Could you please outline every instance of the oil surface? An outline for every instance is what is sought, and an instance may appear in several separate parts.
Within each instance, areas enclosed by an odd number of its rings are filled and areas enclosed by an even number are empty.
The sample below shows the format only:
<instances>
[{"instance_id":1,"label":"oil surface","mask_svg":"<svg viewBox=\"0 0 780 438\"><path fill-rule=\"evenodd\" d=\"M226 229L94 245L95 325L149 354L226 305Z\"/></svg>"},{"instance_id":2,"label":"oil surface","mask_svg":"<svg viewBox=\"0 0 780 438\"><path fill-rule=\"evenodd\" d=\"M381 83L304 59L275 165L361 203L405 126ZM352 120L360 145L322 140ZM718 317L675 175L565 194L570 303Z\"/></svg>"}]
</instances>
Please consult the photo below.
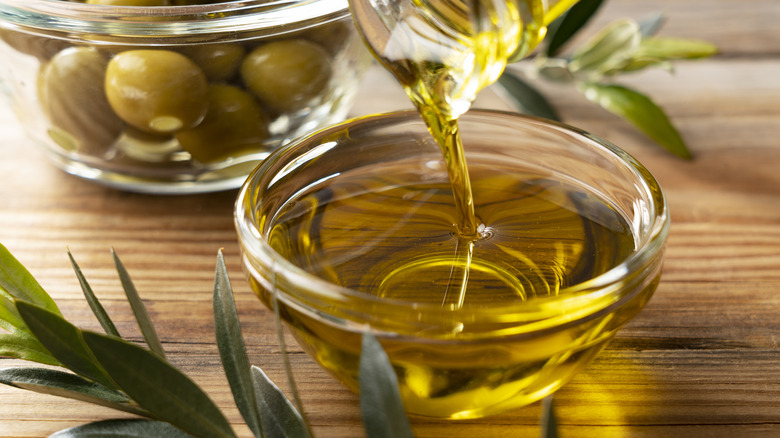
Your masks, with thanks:
<instances>
[{"instance_id":1,"label":"oil surface","mask_svg":"<svg viewBox=\"0 0 780 438\"><path fill-rule=\"evenodd\" d=\"M451 188L442 162L410 162L368 166L328 179L285 207L277 216L269 233L269 241L275 250L298 267L338 285L385 298L421 304L441 304L446 308L481 306L556 295L563 289L600 275L624 260L635 248L634 237L624 218L607 204L581 189L539 176L502 168L501 163L481 160L471 163L476 212L484 224L479 230L480 238L465 241L454 231L457 220ZM466 281L467 294L461 294L459 271L470 271Z\"/></svg>"},{"instance_id":2,"label":"oil surface","mask_svg":"<svg viewBox=\"0 0 780 438\"><path fill-rule=\"evenodd\" d=\"M503 307L565 292L565 288L593 278L623 261L635 248L634 237L626 220L605 202L583 190L542 176L503 168L500 162L470 159L476 213L487 224L468 252L460 248L464 240L453 231L456 218L452 193L444 163L411 161L370 166L334 176L311 188L276 214L268 239L274 249L297 266L330 282L392 301L408 302L395 313L385 313L371 325L392 326L397 335L381 340L396 369L404 405L411 414L451 418L473 418L528 404L555 390L592 359L620 325L610 314L566 328L538 327L533 338L501 335L507 316ZM302 346L327 369L356 390L362 328L333 324L283 303L281 311ZM406 324L417 305L443 306L425 326ZM336 299L326 313L355 312L375 315L376 308L346 308ZM470 311L491 308L489 317L472 320ZM553 318L562 311L553 304L541 318ZM255 284L262 299L271 306L269 294Z\"/></svg>"}]
</instances>

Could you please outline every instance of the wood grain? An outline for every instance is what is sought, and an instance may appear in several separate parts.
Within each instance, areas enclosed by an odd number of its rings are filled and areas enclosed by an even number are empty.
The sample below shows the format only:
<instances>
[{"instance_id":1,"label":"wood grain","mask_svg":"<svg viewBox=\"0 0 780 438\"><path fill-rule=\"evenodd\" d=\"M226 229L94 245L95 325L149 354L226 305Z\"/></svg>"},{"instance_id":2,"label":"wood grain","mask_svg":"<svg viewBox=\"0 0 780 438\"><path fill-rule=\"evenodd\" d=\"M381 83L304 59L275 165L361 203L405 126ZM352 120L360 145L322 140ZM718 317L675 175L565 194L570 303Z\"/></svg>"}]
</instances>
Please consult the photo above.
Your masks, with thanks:
<instances>
[{"instance_id":1,"label":"wood grain","mask_svg":"<svg viewBox=\"0 0 780 438\"><path fill-rule=\"evenodd\" d=\"M679 63L674 76L662 71L642 73L620 80L646 93L667 110L696 156L690 163L670 156L626 123L588 103L571 88L538 83L568 122L624 147L650 169L667 193L673 222L667 248L664 277L653 299L591 366L555 395L563 437L780 437L780 137L780 2L769 0L695 0L681 1L616 0L606 3L591 29L623 15L641 18L659 10L669 16L663 35L706 39L719 45L722 54L712 59ZM87 329L100 327L85 304L64 250L69 247L123 334L140 341L111 262L111 247L121 256L147 304L172 361L187 372L215 399L242 436L249 436L233 403L220 367L214 339L210 303L216 252L223 247L251 359L285 388L280 353L271 316L252 295L241 271L231 213L236 191L175 197L123 193L86 182L57 171L22 133L8 106L1 106L0 117L0 240L36 275L72 321ZM124 416L103 408L0 386L0 437L39 437L86 422ZM318 437L363 437L356 396L344 389L288 340L293 366L307 411ZM537 436L538 404L486 419L453 423L421 419L412 422L419 437L502 437ZM386 73L374 67L362 83L363 91L352 113L357 115L409 107L409 103ZM507 108L507 104L488 92L479 99L477 107ZM0 367L22 365L18 360L0 359Z\"/></svg>"}]
</instances>

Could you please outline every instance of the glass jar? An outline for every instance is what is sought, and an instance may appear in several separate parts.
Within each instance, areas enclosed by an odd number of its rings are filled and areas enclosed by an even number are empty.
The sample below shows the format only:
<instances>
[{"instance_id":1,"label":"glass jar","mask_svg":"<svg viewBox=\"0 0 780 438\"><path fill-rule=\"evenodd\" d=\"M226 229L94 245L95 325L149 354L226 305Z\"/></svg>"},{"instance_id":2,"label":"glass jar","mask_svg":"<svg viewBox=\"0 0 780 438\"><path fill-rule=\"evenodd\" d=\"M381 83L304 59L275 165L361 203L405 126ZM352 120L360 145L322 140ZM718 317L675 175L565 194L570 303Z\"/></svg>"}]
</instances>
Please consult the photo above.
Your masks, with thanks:
<instances>
[{"instance_id":1,"label":"glass jar","mask_svg":"<svg viewBox=\"0 0 780 438\"><path fill-rule=\"evenodd\" d=\"M354 30L346 0L236 1L184 6L107 6L60 0L0 0L0 82L25 130L58 166L75 175L120 189L156 193L182 193L215 191L238 187L252 169L274 149L297 136L344 119L356 92L358 81L371 60Z\"/></svg>"},{"instance_id":2,"label":"glass jar","mask_svg":"<svg viewBox=\"0 0 780 438\"><path fill-rule=\"evenodd\" d=\"M301 346L325 368L353 390L357 390L361 334L370 330L382 343L396 372L405 409L413 415L456 419L481 417L529 404L555 391L583 369L626 323L636 316L652 296L660 277L669 221L665 196L650 172L621 149L575 128L511 113L472 110L460 117L460 131L471 176L476 215L483 221L479 237L466 243L453 232L455 215L445 162L417 112L400 112L355 119L302 138L273 153L248 179L238 195L235 218L243 263L253 290L270 309L276 305Z\"/></svg>"}]
</instances>

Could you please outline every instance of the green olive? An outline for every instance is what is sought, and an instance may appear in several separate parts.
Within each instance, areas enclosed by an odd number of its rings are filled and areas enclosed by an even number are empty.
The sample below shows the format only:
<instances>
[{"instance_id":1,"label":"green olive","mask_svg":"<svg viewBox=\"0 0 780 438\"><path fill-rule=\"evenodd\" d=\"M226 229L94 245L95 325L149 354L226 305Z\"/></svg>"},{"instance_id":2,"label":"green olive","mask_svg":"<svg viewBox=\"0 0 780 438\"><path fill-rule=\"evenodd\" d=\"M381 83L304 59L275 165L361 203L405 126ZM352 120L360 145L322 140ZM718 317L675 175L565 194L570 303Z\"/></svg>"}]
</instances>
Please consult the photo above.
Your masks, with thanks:
<instances>
[{"instance_id":1,"label":"green olive","mask_svg":"<svg viewBox=\"0 0 780 438\"><path fill-rule=\"evenodd\" d=\"M244 60L241 67L241 77L248 88L260 98L263 103L280 113L296 111L305 107L313 99L323 92L330 80L332 71L330 55L317 44L301 39L291 39L271 42L258 47L251 51Z\"/></svg>"},{"instance_id":2,"label":"green olive","mask_svg":"<svg viewBox=\"0 0 780 438\"><path fill-rule=\"evenodd\" d=\"M181 53L165 50L130 50L118 54L109 62L105 79L105 87L109 102L117 115L129 124L147 132L162 134L175 132L196 126L205 116L208 106L208 87L205 75L199 67Z\"/></svg>"},{"instance_id":3,"label":"green olive","mask_svg":"<svg viewBox=\"0 0 780 438\"><path fill-rule=\"evenodd\" d=\"M235 75L244 57L246 50L244 47L238 44L223 44L206 44L194 46L183 52L203 70L207 78L211 81L226 81L232 79Z\"/></svg>"},{"instance_id":4,"label":"green olive","mask_svg":"<svg viewBox=\"0 0 780 438\"><path fill-rule=\"evenodd\" d=\"M121 133L124 125L111 109L106 97L102 84L108 61L98 50L90 47L71 47L60 52L41 68L38 80L38 95L43 110L50 120L52 127L49 131L50 136L64 148L92 154L103 154L114 142Z\"/></svg>"},{"instance_id":5,"label":"green olive","mask_svg":"<svg viewBox=\"0 0 780 438\"><path fill-rule=\"evenodd\" d=\"M261 106L252 95L235 86L224 84L214 84L209 87L209 109L204 120L196 127L176 133L176 137L182 148L190 153L194 159L203 163L208 163L234 155L243 151L258 150L262 149L263 143L269 136L267 126L269 122L269 118Z\"/></svg>"}]
</instances>

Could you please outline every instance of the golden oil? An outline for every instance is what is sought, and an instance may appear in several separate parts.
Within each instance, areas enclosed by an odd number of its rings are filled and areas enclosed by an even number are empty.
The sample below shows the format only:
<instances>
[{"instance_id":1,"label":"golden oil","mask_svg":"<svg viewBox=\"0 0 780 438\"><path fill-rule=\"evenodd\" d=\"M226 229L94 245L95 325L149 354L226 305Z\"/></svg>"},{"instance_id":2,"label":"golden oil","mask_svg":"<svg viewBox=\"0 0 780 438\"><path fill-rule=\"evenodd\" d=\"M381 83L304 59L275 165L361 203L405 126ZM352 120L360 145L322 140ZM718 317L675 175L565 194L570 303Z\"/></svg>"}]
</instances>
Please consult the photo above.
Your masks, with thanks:
<instances>
[{"instance_id":1,"label":"golden oil","mask_svg":"<svg viewBox=\"0 0 780 438\"><path fill-rule=\"evenodd\" d=\"M324 296L315 303L280 301L281 313L302 346L322 365L356 391L361 335L366 326L348 321L363 318L377 332L396 369L406 410L417 415L451 418L474 418L529 403L556 389L591 359L624 321L609 314L567 327L562 324L611 305L600 301L615 298L595 297L575 304L557 301L560 295L622 263L635 249L635 239L628 221L606 201L584 189L542 175L506 167L501 157L488 155L469 159L476 214L484 225L464 258L463 241L454 228L458 220L445 163L413 160L363 166L312 185L264 221L270 221L267 240L276 252L303 270L329 282L366 295L366 300ZM253 279L253 286L267 306L272 306L267 289ZM286 296L298 295L278 277L275 286ZM458 286L466 272L465 293Z\"/></svg>"},{"instance_id":2,"label":"golden oil","mask_svg":"<svg viewBox=\"0 0 780 438\"><path fill-rule=\"evenodd\" d=\"M364 35L382 64L395 75L418 110L441 151L441 160L421 162L412 159L378 162L331 175L296 192L273 217L258 217L271 248L303 271L355 292L342 295L324 293L316 298L297 292L289 279L250 275L255 291L267 305L272 306L270 288L279 291L281 313L306 351L347 385L356 390L362 332L369 328L378 335L396 370L405 407L412 414L448 418L474 418L528 404L554 391L590 361L625 321L639 311L653 291L660 275L660 264L641 274L631 274L609 287L633 291L619 313L613 313L622 293L594 293L581 285L621 264L636 251L637 243L630 223L612 204L589 189L541 173L505 165L500 154L472 154L467 164L459 132L458 117L467 111L477 92L497 79L509 60L529 53L543 37L552 14L558 14L575 1L565 0L547 10L547 2L532 0L413 0L398 11L388 38L363 24ZM346 131L334 137L350 137Z\"/></svg>"}]
</instances>

